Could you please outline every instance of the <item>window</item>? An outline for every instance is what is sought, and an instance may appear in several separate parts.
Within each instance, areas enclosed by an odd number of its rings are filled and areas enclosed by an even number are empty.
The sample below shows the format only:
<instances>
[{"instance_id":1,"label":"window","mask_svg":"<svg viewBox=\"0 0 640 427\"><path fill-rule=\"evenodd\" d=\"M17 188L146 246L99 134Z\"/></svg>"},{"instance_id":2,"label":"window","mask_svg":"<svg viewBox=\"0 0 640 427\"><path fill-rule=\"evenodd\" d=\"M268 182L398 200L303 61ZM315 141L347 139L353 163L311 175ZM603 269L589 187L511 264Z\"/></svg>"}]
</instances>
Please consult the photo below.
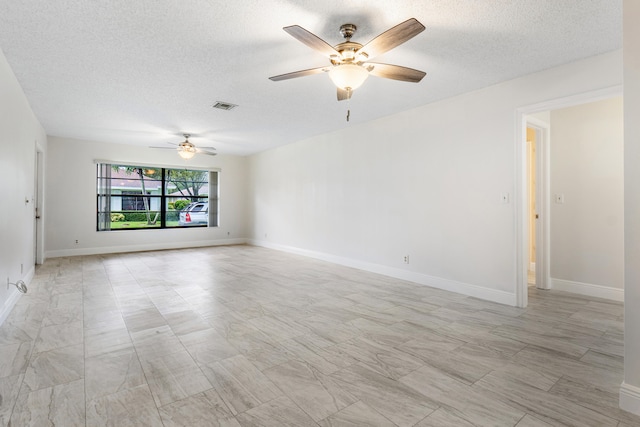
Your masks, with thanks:
<instances>
[{"instance_id":1,"label":"window","mask_svg":"<svg viewBox=\"0 0 640 427\"><path fill-rule=\"evenodd\" d=\"M122 210L145 210L149 203L149 198L147 197L144 198L140 196L131 196L134 195L142 195L142 191L129 191L123 190L121 194L129 196L122 196ZM147 194L151 194L148 191Z\"/></svg>"},{"instance_id":2,"label":"window","mask_svg":"<svg viewBox=\"0 0 640 427\"><path fill-rule=\"evenodd\" d=\"M197 227L218 227L218 171L179 169L99 163L97 167L97 231L160 228Z\"/></svg>"}]
</instances>

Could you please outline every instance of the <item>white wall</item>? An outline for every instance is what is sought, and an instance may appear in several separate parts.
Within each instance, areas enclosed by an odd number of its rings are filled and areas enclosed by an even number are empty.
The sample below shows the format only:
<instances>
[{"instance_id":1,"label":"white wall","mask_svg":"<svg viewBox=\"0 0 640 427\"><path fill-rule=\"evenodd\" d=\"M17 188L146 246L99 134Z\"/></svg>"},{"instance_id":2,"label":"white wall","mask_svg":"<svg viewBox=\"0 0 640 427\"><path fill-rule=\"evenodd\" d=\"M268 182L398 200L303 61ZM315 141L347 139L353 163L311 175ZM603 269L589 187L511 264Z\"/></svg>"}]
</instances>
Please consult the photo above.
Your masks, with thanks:
<instances>
[{"instance_id":1,"label":"white wall","mask_svg":"<svg viewBox=\"0 0 640 427\"><path fill-rule=\"evenodd\" d=\"M77 140L54 137L49 137L49 147L47 160L46 205L46 252L49 257L143 250L203 246L219 244L244 243L247 236L246 225L246 158L237 156L197 156L188 161L181 160L175 151ZM96 232L96 167L95 160L164 166L185 167L207 167L220 169L220 227L185 229L141 230Z\"/></svg>"},{"instance_id":2,"label":"white wall","mask_svg":"<svg viewBox=\"0 0 640 427\"><path fill-rule=\"evenodd\" d=\"M550 119L551 121L550 115L550 111L543 111L541 112L527 115L527 117L532 118L535 120L539 121L548 125L550 124Z\"/></svg>"},{"instance_id":3,"label":"white wall","mask_svg":"<svg viewBox=\"0 0 640 427\"><path fill-rule=\"evenodd\" d=\"M36 144L44 151L47 147L47 140L44 130L33 113L17 80L9 66L3 53L0 50L0 324L5 319L13 305L17 301L18 293L15 287L7 288L7 277L14 283L20 279L28 283L33 276L35 263L34 248L34 209L36 196L34 191Z\"/></svg>"},{"instance_id":4,"label":"white wall","mask_svg":"<svg viewBox=\"0 0 640 427\"><path fill-rule=\"evenodd\" d=\"M557 110L551 111L551 204L551 238L550 247L552 284L555 289L590 294L598 293L621 301L623 297L624 273L623 124L623 102L621 97L615 98ZM555 199L555 195L562 195L565 201L560 204Z\"/></svg>"},{"instance_id":5,"label":"white wall","mask_svg":"<svg viewBox=\"0 0 640 427\"><path fill-rule=\"evenodd\" d=\"M624 16L623 29L624 49L624 150L625 166L624 170L625 228L625 325L624 383L621 388L620 405L623 409L640 415L640 167L640 91L640 26L640 3L636 0L625 0L623 4Z\"/></svg>"},{"instance_id":6,"label":"white wall","mask_svg":"<svg viewBox=\"0 0 640 427\"><path fill-rule=\"evenodd\" d=\"M542 72L329 134L320 136L252 156L250 162L249 198L251 237L255 243L310 255L505 303L515 304L516 263L515 180L516 108L621 84L621 52L614 52ZM502 193L510 194L511 203L501 204ZM409 254L410 264L403 264L403 256Z\"/></svg>"}]
</instances>

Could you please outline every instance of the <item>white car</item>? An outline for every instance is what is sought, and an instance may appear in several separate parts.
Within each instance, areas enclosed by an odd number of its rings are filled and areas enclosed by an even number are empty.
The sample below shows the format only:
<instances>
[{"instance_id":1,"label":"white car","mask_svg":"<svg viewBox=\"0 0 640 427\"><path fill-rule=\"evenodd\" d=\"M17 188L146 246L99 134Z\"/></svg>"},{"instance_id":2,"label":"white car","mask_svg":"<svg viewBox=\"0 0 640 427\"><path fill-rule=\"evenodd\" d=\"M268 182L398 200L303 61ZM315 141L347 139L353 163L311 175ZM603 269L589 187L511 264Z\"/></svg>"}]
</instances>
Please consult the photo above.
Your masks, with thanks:
<instances>
[{"instance_id":1,"label":"white car","mask_svg":"<svg viewBox=\"0 0 640 427\"><path fill-rule=\"evenodd\" d=\"M208 202L192 202L183 209L179 214L178 226L204 225L208 225Z\"/></svg>"}]
</instances>

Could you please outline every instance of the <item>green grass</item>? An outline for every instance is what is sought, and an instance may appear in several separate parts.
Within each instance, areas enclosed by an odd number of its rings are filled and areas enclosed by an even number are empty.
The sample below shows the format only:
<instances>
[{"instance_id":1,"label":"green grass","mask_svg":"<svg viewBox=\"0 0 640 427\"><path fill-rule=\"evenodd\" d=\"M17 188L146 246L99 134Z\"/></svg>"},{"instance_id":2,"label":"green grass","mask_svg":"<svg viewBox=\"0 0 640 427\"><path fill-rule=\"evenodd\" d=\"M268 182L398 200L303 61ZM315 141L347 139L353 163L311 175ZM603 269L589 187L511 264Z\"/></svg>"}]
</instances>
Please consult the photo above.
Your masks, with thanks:
<instances>
[{"instance_id":1,"label":"green grass","mask_svg":"<svg viewBox=\"0 0 640 427\"><path fill-rule=\"evenodd\" d=\"M160 220L154 225L148 225L146 221L125 221L123 222L111 222L111 230L124 229L147 228L160 228ZM166 224L167 227L178 227L178 221L168 221Z\"/></svg>"}]
</instances>

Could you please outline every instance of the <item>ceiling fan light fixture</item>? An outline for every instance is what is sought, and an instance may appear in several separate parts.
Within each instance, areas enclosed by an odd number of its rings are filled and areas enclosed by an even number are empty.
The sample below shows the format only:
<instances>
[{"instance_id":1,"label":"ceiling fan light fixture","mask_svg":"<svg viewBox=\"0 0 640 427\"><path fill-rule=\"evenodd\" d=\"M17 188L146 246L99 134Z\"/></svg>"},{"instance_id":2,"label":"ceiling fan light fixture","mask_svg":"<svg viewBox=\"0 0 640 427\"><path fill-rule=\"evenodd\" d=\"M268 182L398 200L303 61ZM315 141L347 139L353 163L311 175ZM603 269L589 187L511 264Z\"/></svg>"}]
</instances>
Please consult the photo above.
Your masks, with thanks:
<instances>
[{"instance_id":1,"label":"ceiling fan light fixture","mask_svg":"<svg viewBox=\"0 0 640 427\"><path fill-rule=\"evenodd\" d=\"M189 144L188 145L183 143L178 148L178 153L180 157L186 160L193 158L196 153L196 149L193 145Z\"/></svg>"},{"instance_id":2,"label":"ceiling fan light fixture","mask_svg":"<svg viewBox=\"0 0 640 427\"><path fill-rule=\"evenodd\" d=\"M351 63L345 63L332 67L328 74L333 83L340 89L353 91L361 86L367 78L369 74L366 68L359 65Z\"/></svg>"}]
</instances>

